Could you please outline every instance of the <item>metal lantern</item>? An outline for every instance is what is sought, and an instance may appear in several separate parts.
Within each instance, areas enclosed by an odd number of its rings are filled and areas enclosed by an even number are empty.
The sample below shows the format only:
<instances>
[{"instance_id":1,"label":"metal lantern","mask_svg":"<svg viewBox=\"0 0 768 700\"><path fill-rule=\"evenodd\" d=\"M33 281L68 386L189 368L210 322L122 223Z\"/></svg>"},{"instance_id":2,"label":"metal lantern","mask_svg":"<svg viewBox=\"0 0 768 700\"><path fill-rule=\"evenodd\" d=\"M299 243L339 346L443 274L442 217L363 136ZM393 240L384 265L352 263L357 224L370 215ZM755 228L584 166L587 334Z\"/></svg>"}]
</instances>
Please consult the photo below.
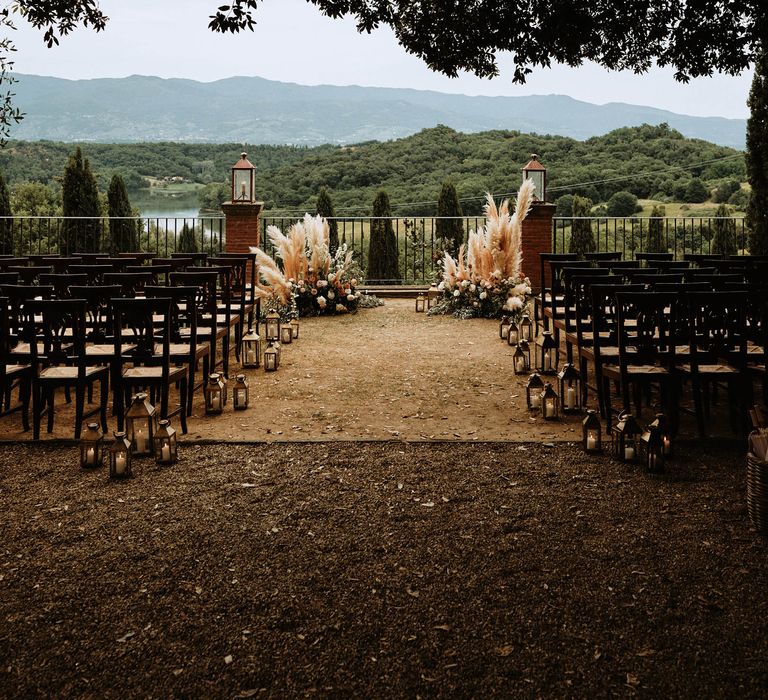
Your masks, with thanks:
<instances>
[{"instance_id":1,"label":"metal lantern","mask_svg":"<svg viewBox=\"0 0 768 700\"><path fill-rule=\"evenodd\" d=\"M557 372L559 358L558 347L551 331L543 331L542 335L536 345L536 368L539 373L549 375L556 374Z\"/></svg>"},{"instance_id":2,"label":"metal lantern","mask_svg":"<svg viewBox=\"0 0 768 700\"><path fill-rule=\"evenodd\" d=\"M293 316L290 321L290 325L292 330L292 335L293 339L299 339L299 320L298 316Z\"/></svg>"},{"instance_id":3,"label":"metal lantern","mask_svg":"<svg viewBox=\"0 0 768 700\"><path fill-rule=\"evenodd\" d=\"M649 428L652 427L656 428L661 432L663 447L664 458L669 459L673 457L673 445L667 420L664 414L660 413L656 413L654 421L650 423Z\"/></svg>"},{"instance_id":4,"label":"metal lantern","mask_svg":"<svg viewBox=\"0 0 768 700\"><path fill-rule=\"evenodd\" d=\"M593 409L587 410L587 415L582 424L583 433L582 442L583 447L586 453L591 454L598 454L602 452L602 425L597 411Z\"/></svg>"},{"instance_id":5,"label":"metal lantern","mask_svg":"<svg viewBox=\"0 0 768 700\"><path fill-rule=\"evenodd\" d=\"M293 328L289 325L281 325L280 330L280 339L281 343L286 344L291 344L293 337Z\"/></svg>"},{"instance_id":6,"label":"metal lantern","mask_svg":"<svg viewBox=\"0 0 768 700\"><path fill-rule=\"evenodd\" d=\"M546 202L546 188L547 184L546 169L539 161L539 156L536 154L531 154L531 159L522 170L522 176L523 182L530 179L534 182L534 189L533 198L535 201Z\"/></svg>"},{"instance_id":7,"label":"metal lantern","mask_svg":"<svg viewBox=\"0 0 768 700\"><path fill-rule=\"evenodd\" d=\"M533 341L534 337L533 328L534 328L530 318L527 314L523 315L523 316L519 325L519 336L520 338L529 342Z\"/></svg>"},{"instance_id":8,"label":"metal lantern","mask_svg":"<svg viewBox=\"0 0 768 700\"><path fill-rule=\"evenodd\" d=\"M281 328L280 317L276 310L271 310L266 314L265 321L265 335L267 340L275 342L280 339L280 326Z\"/></svg>"},{"instance_id":9,"label":"metal lantern","mask_svg":"<svg viewBox=\"0 0 768 700\"><path fill-rule=\"evenodd\" d=\"M275 342L273 345L276 351L277 355L277 368L279 369L281 362L282 357L281 355L281 351L282 347L280 342Z\"/></svg>"},{"instance_id":10,"label":"metal lantern","mask_svg":"<svg viewBox=\"0 0 768 700\"><path fill-rule=\"evenodd\" d=\"M439 294L439 291L436 285L432 284L430 287L427 294L427 310L433 307L437 302Z\"/></svg>"},{"instance_id":11,"label":"metal lantern","mask_svg":"<svg viewBox=\"0 0 768 700\"><path fill-rule=\"evenodd\" d=\"M508 316L504 315L501 318L499 326L499 335L502 340L507 340L510 324L510 320Z\"/></svg>"},{"instance_id":12,"label":"metal lantern","mask_svg":"<svg viewBox=\"0 0 768 700\"><path fill-rule=\"evenodd\" d=\"M276 371L278 367L278 352L273 343L270 343L264 353L264 367L265 371Z\"/></svg>"},{"instance_id":13,"label":"metal lantern","mask_svg":"<svg viewBox=\"0 0 768 700\"><path fill-rule=\"evenodd\" d=\"M218 374L218 382L222 392L224 406L226 406L228 399L228 394L227 387L228 381L226 376L223 372Z\"/></svg>"},{"instance_id":14,"label":"metal lantern","mask_svg":"<svg viewBox=\"0 0 768 700\"><path fill-rule=\"evenodd\" d=\"M663 433L658 426L651 424L641 436L638 443L640 452L639 458L648 473L663 473L665 464Z\"/></svg>"},{"instance_id":15,"label":"metal lantern","mask_svg":"<svg viewBox=\"0 0 768 700\"><path fill-rule=\"evenodd\" d=\"M114 432L115 439L109 449L109 470L110 478L128 478L132 476L132 445L125 431Z\"/></svg>"},{"instance_id":16,"label":"metal lantern","mask_svg":"<svg viewBox=\"0 0 768 700\"><path fill-rule=\"evenodd\" d=\"M238 374L233 389L233 406L235 410L244 410L248 408L249 400L249 388L244 374Z\"/></svg>"},{"instance_id":17,"label":"metal lantern","mask_svg":"<svg viewBox=\"0 0 768 700\"><path fill-rule=\"evenodd\" d=\"M240 160L232 167L232 196L231 201L234 203L253 203L255 200L255 167L248 161L246 152L242 152Z\"/></svg>"},{"instance_id":18,"label":"metal lantern","mask_svg":"<svg viewBox=\"0 0 768 700\"><path fill-rule=\"evenodd\" d=\"M528 344L525 340L521 340L517 345L513 355L513 367L515 375L520 375L527 374L530 370L530 349Z\"/></svg>"},{"instance_id":19,"label":"metal lantern","mask_svg":"<svg viewBox=\"0 0 768 700\"><path fill-rule=\"evenodd\" d=\"M104 448L104 436L97 423L88 423L86 431L82 435L80 443L80 466L83 468L92 468L99 467L103 464Z\"/></svg>"},{"instance_id":20,"label":"metal lantern","mask_svg":"<svg viewBox=\"0 0 768 700\"><path fill-rule=\"evenodd\" d=\"M566 363L558 375L558 384L561 403L560 408L563 413L580 413L582 409L582 385L580 373L571 363Z\"/></svg>"},{"instance_id":21,"label":"metal lantern","mask_svg":"<svg viewBox=\"0 0 768 700\"><path fill-rule=\"evenodd\" d=\"M538 410L541 406L541 394L544 388L544 383L539 374L534 372L530 376L526 384L526 394L527 406L529 410Z\"/></svg>"},{"instance_id":22,"label":"metal lantern","mask_svg":"<svg viewBox=\"0 0 768 700\"><path fill-rule=\"evenodd\" d=\"M552 387L551 383L546 383L544 389L541 393L541 400L542 417L546 420L555 420L559 418L559 397Z\"/></svg>"},{"instance_id":23,"label":"metal lantern","mask_svg":"<svg viewBox=\"0 0 768 700\"><path fill-rule=\"evenodd\" d=\"M519 328L517 323L513 320L511 320L507 333L507 339L508 345L513 346L517 345L520 337Z\"/></svg>"},{"instance_id":24,"label":"metal lantern","mask_svg":"<svg viewBox=\"0 0 768 700\"><path fill-rule=\"evenodd\" d=\"M614 458L625 463L633 463L637 461L638 457L638 443L642 432L634 416L630 413L625 412L620 415L618 421L611 428L611 447Z\"/></svg>"},{"instance_id":25,"label":"metal lantern","mask_svg":"<svg viewBox=\"0 0 768 700\"><path fill-rule=\"evenodd\" d=\"M224 394L220 381L220 377L218 373L211 373L208 382L205 386L204 393L206 414L222 414L224 405Z\"/></svg>"},{"instance_id":26,"label":"metal lantern","mask_svg":"<svg viewBox=\"0 0 768 700\"><path fill-rule=\"evenodd\" d=\"M423 293L419 293L416 298L415 305L415 309L417 313L421 313L425 312L426 308L426 299Z\"/></svg>"},{"instance_id":27,"label":"metal lantern","mask_svg":"<svg viewBox=\"0 0 768 700\"><path fill-rule=\"evenodd\" d=\"M153 455L153 440L156 416L155 407L149 402L147 393L138 393L133 397L132 402L125 414L126 434L131 443L133 457L149 456Z\"/></svg>"},{"instance_id":28,"label":"metal lantern","mask_svg":"<svg viewBox=\"0 0 768 700\"><path fill-rule=\"evenodd\" d=\"M177 434L175 429L171 425L169 419L162 419L158 421L158 427L155 433L154 442L155 459L157 464L167 465L176 463L178 458Z\"/></svg>"},{"instance_id":29,"label":"metal lantern","mask_svg":"<svg viewBox=\"0 0 768 700\"><path fill-rule=\"evenodd\" d=\"M243 368L256 368L260 367L261 342L260 336L253 331L244 335L241 342L241 363Z\"/></svg>"}]
</instances>

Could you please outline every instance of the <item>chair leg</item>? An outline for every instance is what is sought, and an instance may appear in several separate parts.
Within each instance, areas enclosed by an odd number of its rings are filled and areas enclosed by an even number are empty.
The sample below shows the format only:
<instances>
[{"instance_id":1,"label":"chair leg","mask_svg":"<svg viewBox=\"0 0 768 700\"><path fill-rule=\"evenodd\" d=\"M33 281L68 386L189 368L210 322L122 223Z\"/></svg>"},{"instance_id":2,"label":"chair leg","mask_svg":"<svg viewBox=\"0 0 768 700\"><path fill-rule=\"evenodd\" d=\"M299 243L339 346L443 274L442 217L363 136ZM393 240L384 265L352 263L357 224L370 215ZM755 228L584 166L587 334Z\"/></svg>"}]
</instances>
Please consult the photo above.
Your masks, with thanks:
<instances>
[{"instance_id":1,"label":"chair leg","mask_svg":"<svg viewBox=\"0 0 768 700\"><path fill-rule=\"evenodd\" d=\"M32 385L32 401L33 423L33 436L34 440L40 440L40 433L42 414L43 392L42 387L38 382L33 380Z\"/></svg>"},{"instance_id":2,"label":"chair leg","mask_svg":"<svg viewBox=\"0 0 768 700\"><path fill-rule=\"evenodd\" d=\"M702 392L700 380L696 378L693 378L692 383L696 415L699 433L700 437L704 438L706 436L706 432L704 410L702 399Z\"/></svg>"},{"instance_id":3,"label":"chair leg","mask_svg":"<svg viewBox=\"0 0 768 700\"><path fill-rule=\"evenodd\" d=\"M194 391L190 391L186 377L179 382L180 396L180 404L181 408L180 413L180 422L182 429L182 434L187 434L186 412L185 408L187 404L187 394L189 390L190 396Z\"/></svg>"},{"instance_id":4,"label":"chair leg","mask_svg":"<svg viewBox=\"0 0 768 700\"><path fill-rule=\"evenodd\" d=\"M19 399L22 405L21 411L22 415L22 424L24 432L28 432L30 428L29 423L29 411L31 388L31 380L26 380L22 379L19 389Z\"/></svg>"},{"instance_id":5,"label":"chair leg","mask_svg":"<svg viewBox=\"0 0 768 700\"><path fill-rule=\"evenodd\" d=\"M100 381L100 412L101 426L104 433L108 433L107 414L107 410L109 398L109 373Z\"/></svg>"},{"instance_id":6,"label":"chair leg","mask_svg":"<svg viewBox=\"0 0 768 700\"><path fill-rule=\"evenodd\" d=\"M53 433L55 415L54 411L55 399L55 387L50 387L46 392L48 406L48 410L47 433Z\"/></svg>"},{"instance_id":7,"label":"chair leg","mask_svg":"<svg viewBox=\"0 0 768 700\"><path fill-rule=\"evenodd\" d=\"M81 434L82 425L84 414L84 409L86 393L86 387L79 384L76 387L76 406L75 429L75 439L79 439Z\"/></svg>"}]
</instances>

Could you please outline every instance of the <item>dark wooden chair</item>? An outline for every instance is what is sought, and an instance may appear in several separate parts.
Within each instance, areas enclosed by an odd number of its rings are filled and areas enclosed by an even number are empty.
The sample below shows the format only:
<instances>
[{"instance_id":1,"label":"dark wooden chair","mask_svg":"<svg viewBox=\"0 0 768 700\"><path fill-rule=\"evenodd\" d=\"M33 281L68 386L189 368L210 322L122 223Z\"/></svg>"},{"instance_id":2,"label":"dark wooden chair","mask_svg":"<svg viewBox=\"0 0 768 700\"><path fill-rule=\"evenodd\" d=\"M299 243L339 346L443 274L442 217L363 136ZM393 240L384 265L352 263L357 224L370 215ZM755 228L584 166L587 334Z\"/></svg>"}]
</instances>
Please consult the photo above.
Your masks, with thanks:
<instances>
[{"instance_id":1,"label":"dark wooden chair","mask_svg":"<svg viewBox=\"0 0 768 700\"><path fill-rule=\"evenodd\" d=\"M723 255L717 254L689 253L684 253L683 259L690 262L699 267L710 267L709 261L723 259Z\"/></svg>"},{"instance_id":2,"label":"dark wooden chair","mask_svg":"<svg viewBox=\"0 0 768 700\"><path fill-rule=\"evenodd\" d=\"M8 299L9 326L8 330L10 339L13 344L10 352L17 362L25 364L31 362L31 352L29 344L21 339L25 336L25 317L24 312L26 304L36 299L51 299L54 291L52 286L44 286L32 287L24 285L5 285L0 285L0 294Z\"/></svg>"},{"instance_id":3,"label":"dark wooden chair","mask_svg":"<svg viewBox=\"0 0 768 700\"><path fill-rule=\"evenodd\" d=\"M657 269L662 273L675 272L687 270L691 267L691 262L685 260L681 261L670 259L668 260L654 260L652 266Z\"/></svg>"},{"instance_id":4,"label":"dark wooden chair","mask_svg":"<svg viewBox=\"0 0 768 700\"><path fill-rule=\"evenodd\" d=\"M8 298L0 297L0 390L3 399L0 415L6 415L11 412L21 411L23 431L29 431L29 408L31 392L32 368L31 364L19 364L11 352L12 344L10 331ZM18 404L12 405L12 396L14 389L18 389Z\"/></svg>"},{"instance_id":5,"label":"dark wooden chair","mask_svg":"<svg viewBox=\"0 0 768 700\"><path fill-rule=\"evenodd\" d=\"M235 353L238 361L240 357L240 342L245 330L246 317L253 313L254 306L249 303L247 292L247 276L248 258L244 256L230 257L208 257L209 267L229 267L229 273L225 275L220 274L220 287L219 291L220 299L220 312L229 313L230 322L235 334Z\"/></svg>"},{"instance_id":6,"label":"dark wooden chair","mask_svg":"<svg viewBox=\"0 0 768 700\"><path fill-rule=\"evenodd\" d=\"M136 266L130 265L125 268L126 273L150 274L151 280L150 284L155 285L167 285L168 281L168 275L171 271L171 266L167 265L143 264L145 265Z\"/></svg>"},{"instance_id":7,"label":"dark wooden chair","mask_svg":"<svg viewBox=\"0 0 768 700\"><path fill-rule=\"evenodd\" d=\"M682 271L677 273L667 272L647 273L634 275L632 278L633 283L645 285L649 289L655 289L657 284L682 283L685 279Z\"/></svg>"},{"instance_id":8,"label":"dark wooden chair","mask_svg":"<svg viewBox=\"0 0 768 700\"><path fill-rule=\"evenodd\" d=\"M218 254L222 258L237 258L246 260L246 280L245 284L246 294L246 303L245 310L247 322L247 330L249 333L254 330L254 322L257 333L259 328L260 308L260 298L257 298L255 294L258 280L258 266L255 253L225 253Z\"/></svg>"},{"instance_id":9,"label":"dark wooden chair","mask_svg":"<svg viewBox=\"0 0 768 700\"><path fill-rule=\"evenodd\" d=\"M131 395L141 390L149 389L154 403L159 393L159 419L179 415L183 434L187 432L186 414L187 406L187 367L173 366L170 355L171 327L171 300L167 298L147 298L143 299L113 299L112 304L114 315L114 351L118 367L114 395L119 430L123 430L124 406L128 404ZM179 395L179 404L174 410L169 409L170 389L178 385ZM123 351L123 344L128 341L135 346L128 356ZM130 334L124 335L125 329L130 329Z\"/></svg>"},{"instance_id":10,"label":"dark wooden chair","mask_svg":"<svg viewBox=\"0 0 768 700\"><path fill-rule=\"evenodd\" d=\"M595 262L602 261L612 261L616 262L622 259L622 251L611 251L609 252L588 252L584 254L584 259Z\"/></svg>"},{"instance_id":11,"label":"dark wooden chair","mask_svg":"<svg viewBox=\"0 0 768 700\"><path fill-rule=\"evenodd\" d=\"M674 254L669 252L636 252L634 257L636 261L646 264L649 267L657 267L656 262L661 261L670 261L674 260Z\"/></svg>"},{"instance_id":12,"label":"dark wooden chair","mask_svg":"<svg viewBox=\"0 0 768 700\"><path fill-rule=\"evenodd\" d=\"M714 291L723 290L737 284L745 284L745 279L743 275L739 274L713 274L709 275L703 274L695 278L696 282L706 283L710 285Z\"/></svg>"},{"instance_id":13,"label":"dark wooden chair","mask_svg":"<svg viewBox=\"0 0 768 700\"><path fill-rule=\"evenodd\" d=\"M52 266L46 266L36 265L34 266L12 266L7 268L7 272L15 272L18 276L19 283L30 286L40 284L40 276L43 274L48 274L52 272Z\"/></svg>"},{"instance_id":14,"label":"dark wooden chair","mask_svg":"<svg viewBox=\"0 0 768 700\"><path fill-rule=\"evenodd\" d=\"M68 272L69 265L76 264L82 264L81 259L76 257L50 256L45 256L41 264L46 265L50 265L55 274L62 274Z\"/></svg>"},{"instance_id":15,"label":"dark wooden chair","mask_svg":"<svg viewBox=\"0 0 768 700\"><path fill-rule=\"evenodd\" d=\"M26 267L30 264L27 258L11 257L0 257L0 271L7 271L13 267Z\"/></svg>"},{"instance_id":16,"label":"dark wooden chair","mask_svg":"<svg viewBox=\"0 0 768 700\"><path fill-rule=\"evenodd\" d=\"M75 390L75 439L79 439L83 420L89 416L99 412L103 431L107 431L107 414L106 410L109 394L109 372L107 367L94 367L87 364L85 349L85 329L86 307L84 300L76 299L61 300L33 300L25 305L27 335L26 340L30 344L33 373L32 387L33 433L34 439L39 439L41 422L44 411L48 412L47 432L53 432L55 409L55 393L57 388L66 387ZM100 389L100 406L86 413L85 408L86 388L99 381ZM42 338L42 353L38 352L37 338Z\"/></svg>"},{"instance_id":17,"label":"dark wooden chair","mask_svg":"<svg viewBox=\"0 0 768 700\"><path fill-rule=\"evenodd\" d=\"M0 272L0 285L18 285L18 274L15 272Z\"/></svg>"},{"instance_id":18,"label":"dark wooden chair","mask_svg":"<svg viewBox=\"0 0 768 700\"><path fill-rule=\"evenodd\" d=\"M68 272L75 274L85 274L88 278L88 284L97 285L101 285L105 283L105 275L109 274L113 272L113 268L111 264L102 265L100 260L98 264L90 263L69 265Z\"/></svg>"},{"instance_id":19,"label":"dark wooden chair","mask_svg":"<svg viewBox=\"0 0 768 700\"><path fill-rule=\"evenodd\" d=\"M595 265L599 268L603 268L611 270L618 269L626 269L641 268L641 264L640 261L634 260L624 260L619 258L614 260L598 260Z\"/></svg>"},{"instance_id":20,"label":"dark wooden chair","mask_svg":"<svg viewBox=\"0 0 768 700\"><path fill-rule=\"evenodd\" d=\"M539 257L541 287L540 292L534 299L534 320L537 326L541 321L543 329L548 330L548 319L544 317L543 312L545 307L551 302L552 286L549 263L555 260L570 261L574 261L578 260L578 255L569 253L558 254L552 253L541 253Z\"/></svg>"},{"instance_id":21,"label":"dark wooden chair","mask_svg":"<svg viewBox=\"0 0 768 700\"><path fill-rule=\"evenodd\" d=\"M209 254L206 252L184 253L178 252L180 253L172 253L170 257L175 258L191 258L193 261L195 266L204 267Z\"/></svg>"},{"instance_id":22,"label":"dark wooden chair","mask_svg":"<svg viewBox=\"0 0 768 700\"><path fill-rule=\"evenodd\" d=\"M88 276L84 274L60 273L49 273L40 275L39 281L41 285L48 285L54 288L54 296L58 299L64 299L73 298L69 288L74 285L87 285L88 281Z\"/></svg>"},{"instance_id":23,"label":"dark wooden chair","mask_svg":"<svg viewBox=\"0 0 768 700\"><path fill-rule=\"evenodd\" d=\"M563 306L563 319L553 319L554 327L562 332L565 338L567 362L573 363L573 347L578 341L576 329L576 325L580 323L589 323L591 319L577 317L577 297L585 292L591 284L605 282L609 274L608 269L588 268L563 268L563 287L564 291ZM584 310L583 304L580 309Z\"/></svg>"},{"instance_id":24,"label":"dark wooden chair","mask_svg":"<svg viewBox=\"0 0 768 700\"><path fill-rule=\"evenodd\" d=\"M121 289L119 296L127 298L136 296L142 294L145 286L152 283L153 279L151 272L115 272L104 275L104 284L109 285L118 285Z\"/></svg>"}]
</instances>

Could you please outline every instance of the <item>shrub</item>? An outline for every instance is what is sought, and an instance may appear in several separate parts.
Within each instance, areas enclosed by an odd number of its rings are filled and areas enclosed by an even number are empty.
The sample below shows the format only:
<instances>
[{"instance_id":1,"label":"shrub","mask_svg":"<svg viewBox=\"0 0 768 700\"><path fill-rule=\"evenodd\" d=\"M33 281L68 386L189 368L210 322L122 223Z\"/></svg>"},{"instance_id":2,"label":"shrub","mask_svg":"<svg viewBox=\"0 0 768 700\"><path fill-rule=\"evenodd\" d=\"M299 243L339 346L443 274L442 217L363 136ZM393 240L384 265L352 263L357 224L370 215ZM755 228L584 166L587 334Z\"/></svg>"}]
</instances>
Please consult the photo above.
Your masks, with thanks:
<instances>
[{"instance_id":1,"label":"shrub","mask_svg":"<svg viewBox=\"0 0 768 700\"><path fill-rule=\"evenodd\" d=\"M645 248L646 252L667 252L667 247L664 234L664 221L660 219L667 215L664 205L656 205L652 208L648 228L648 235Z\"/></svg>"},{"instance_id":2,"label":"shrub","mask_svg":"<svg viewBox=\"0 0 768 700\"><path fill-rule=\"evenodd\" d=\"M701 203L706 201L710 196L710 192L700 178L692 178L686 187L683 199L685 202L694 203Z\"/></svg>"},{"instance_id":3,"label":"shrub","mask_svg":"<svg viewBox=\"0 0 768 700\"><path fill-rule=\"evenodd\" d=\"M733 194L741 189L741 185L739 181L735 180L729 180L722 183L716 188L712 198L715 203L726 203Z\"/></svg>"},{"instance_id":4,"label":"shrub","mask_svg":"<svg viewBox=\"0 0 768 700\"><path fill-rule=\"evenodd\" d=\"M569 217L573 216L573 206L574 196L570 194L565 194L555 200L556 209L555 212L555 216L562 217Z\"/></svg>"},{"instance_id":5,"label":"shrub","mask_svg":"<svg viewBox=\"0 0 768 700\"><path fill-rule=\"evenodd\" d=\"M626 191L618 191L607 201L607 211L609 216L614 217L626 217L634 215L636 212L638 204L637 197L631 193Z\"/></svg>"},{"instance_id":6,"label":"shrub","mask_svg":"<svg viewBox=\"0 0 768 700\"><path fill-rule=\"evenodd\" d=\"M735 255L737 251L736 229L735 222L731 217L731 211L728 206L724 204L720 204L717 209L715 216L717 217L713 223L714 231L711 247L712 253L724 255Z\"/></svg>"},{"instance_id":7,"label":"shrub","mask_svg":"<svg viewBox=\"0 0 768 700\"><path fill-rule=\"evenodd\" d=\"M177 252L184 253L194 253L198 252L194 224L191 228L185 221L181 230L177 244Z\"/></svg>"},{"instance_id":8,"label":"shrub","mask_svg":"<svg viewBox=\"0 0 768 700\"><path fill-rule=\"evenodd\" d=\"M133 219L133 213L124 182L120 175L112 175L107 194L110 238L110 251L113 255L120 252L133 252L137 250L137 221Z\"/></svg>"},{"instance_id":9,"label":"shrub","mask_svg":"<svg viewBox=\"0 0 768 700\"><path fill-rule=\"evenodd\" d=\"M592 230L591 220L587 219L573 219L572 224L571 238L569 248L569 252L578 254L582 259L585 253L596 251L596 246L594 236ZM575 196L573 200L572 211L573 217L589 217L593 205L592 201L586 198Z\"/></svg>"},{"instance_id":10,"label":"shrub","mask_svg":"<svg viewBox=\"0 0 768 700\"><path fill-rule=\"evenodd\" d=\"M333 203L327 189L324 186L319 192L316 207L316 214L326 219L329 227L329 252L333 255L339 247L338 231L338 223L335 219L336 214Z\"/></svg>"},{"instance_id":11,"label":"shrub","mask_svg":"<svg viewBox=\"0 0 768 700\"><path fill-rule=\"evenodd\" d=\"M750 195L748 191L743 189L739 189L730 196L727 202L736 209L742 211L746 209L749 203Z\"/></svg>"}]
</instances>

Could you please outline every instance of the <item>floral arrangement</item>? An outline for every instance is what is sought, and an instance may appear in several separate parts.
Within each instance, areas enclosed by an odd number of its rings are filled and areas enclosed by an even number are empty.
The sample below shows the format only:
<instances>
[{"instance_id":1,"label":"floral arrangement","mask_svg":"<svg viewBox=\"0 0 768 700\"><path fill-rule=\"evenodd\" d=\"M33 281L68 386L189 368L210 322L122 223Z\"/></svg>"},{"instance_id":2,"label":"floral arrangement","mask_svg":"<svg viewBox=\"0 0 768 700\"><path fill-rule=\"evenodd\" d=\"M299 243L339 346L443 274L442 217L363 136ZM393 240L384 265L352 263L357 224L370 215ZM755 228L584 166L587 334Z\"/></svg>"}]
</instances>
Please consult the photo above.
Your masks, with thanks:
<instances>
[{"instance_id":1,"label":"floral arrangement","mask_svg":"<svg viewBox=\"0 0 768 700\"><path fill-rule=\"evenodd\" d=\"M280 259L281 266L270 256L259 248L251 247L251 252L255 253L260 275L255 294L266 301L266 306L277 310L283 315L327 315L356 312L361 296L356 292L358 267L353 259L353 252L343 243L333 255L329 250L329 224L323 217L306 214L304 219L293 224L285 236L276 226L268 226L267 235L275 248L275 256Z\"/></svg>"},{"instance_id":2,"label":"floral arrangement","mask_svg":"<svg viewBox=\"0 0 768 700\"><path fill-rule=\"evenodd\" d=\"M471 231L466 246L462 245L455 259L446 251L442 263L442 278L437 286L443 297L430 309L429 314L443 314L452 313L460 318L483 317L493 318L503 313L519 320L530 300L531 286L522 269L522 224L531 206L534 187L531 180L525 180L518 193L514 211L509 213L509 200L504 200L498 208L492 196L488 193L485 208L486 223L476 231Z\"/></svg>"}]
</instances>

